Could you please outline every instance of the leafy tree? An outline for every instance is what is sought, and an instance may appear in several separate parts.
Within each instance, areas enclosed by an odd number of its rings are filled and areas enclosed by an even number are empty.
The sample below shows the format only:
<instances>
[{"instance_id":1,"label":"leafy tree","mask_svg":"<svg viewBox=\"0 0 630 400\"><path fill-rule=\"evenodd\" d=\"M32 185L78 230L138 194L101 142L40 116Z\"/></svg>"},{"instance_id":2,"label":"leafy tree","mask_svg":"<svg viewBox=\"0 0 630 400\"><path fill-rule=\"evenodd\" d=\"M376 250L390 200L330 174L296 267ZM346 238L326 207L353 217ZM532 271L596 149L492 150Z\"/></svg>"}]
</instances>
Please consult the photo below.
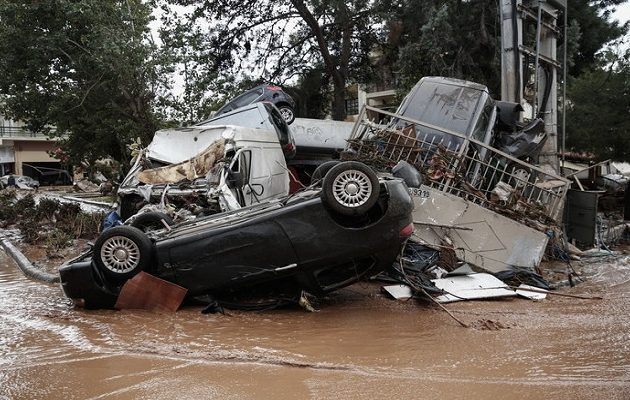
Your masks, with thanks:
<instances>
[{"instance_id":1,"label":"leafy tree","mask_svg":"<svg viewBox=\"0 0 630 400\"><path fill-rule=\"evenodd\" d=\"M194 64L204 67L200 79L212 80L219 73L238 76L243 73L272 82L284 82L321 66L332 82L333 90L332 118L339 120L345 118L345 87L351 81L360 79L366 68L369 51L375 38L373 1L365 0L353 1L331 0L208 0L204 1L184 0L168 0L171 5L185 6L188 10L186 21L165 19L164 37L170 36L172 41L184 37L183 43L188 43L195 48ZM169 5L162 5L167 10Z\"/></svg>"},{"instance_id":2,"label":"leafy tree","mask_svg":"<svg viewBox=\"0 0 630 400\"><path fill-rule=\"evenodd\" d=\"M630 91L630 50L626 50L624 57L618 58L607 51L601 62L602 66L591 70L569 81L568 96L570 100L567 116L567 146L574 151L593 151L599 159L604 160L610 158L617 160L630 161Z\"/></svg>"},{"instance_id":3,"label":"leafy tree","mask_svg":"<svg viewBox=\"0 0 630 400\"><path fill-rule=\"evenodd\" d=\"M138 136L147 144L159 122L154 110L156 95L164 85L161 55L149 40L148 24L151 18L151 6L139 0L60 0L26 2L9 0L0 3L0 93L2 100L1 112L11 118L25 121L31 130L48 133L60 139L74 163L84 160L92 161L108 155L122 161L127 158L126 144Z\"/></svg>"},{"instance_id":4,"label":"leafy tree","mask_svg":"<svg viewBox=\"0 0 630 400\"><path fill-rule=\"evenodd\" d=\"M573 41L577 35L577 46L568 48L572 61L569 72L574 77L596 66L598 62L598 54L606 44L621 37L627 32L629 27L628 23L620 26L618 22L610 20L612 9L617 6L625 3L629 0L572 0L568 2L568 11L569 25L571 29L569 39Z\"/></svg>"},{"instance_id":5,"label":"leafy tree","mask_svg":"<svg viewBox=\"0 0 630 400\"><path fill-rule=\"evenodd\" d=\"M386 60L383 64L392 71L390 77L405 91L421 77L428 75L440 75L472 80L486 84L493 93L499 93L500 83L500 28L497 2L489 0L472 1L450 0L443 1L429 0L420 2L412 0L383 0L383 15L387 28L382 36L383 50ZM628 29L628 25L621 26L609 18L613 7L627 2L627 0L572 0L567 2L569 23L568 36L569 46L568 50L570 73L575 76L597 65L597 54L605 44L622 36Z\"/></svg>"},{"instance_id":6,"label":"leafy tree","mask_svg":"<svg viewBox=\"0 0 630 400\"><path fill-rule=\"evenodd\" d=\"M472 80L485 83L496 93L500 85L499 76L500 60L498 49L500 30L496 1L486 0L467 2L456 0L439 1L431 0L421 2L410 0L390 0L383 3L383 17L387 27L382 36L384 65L391 69L391 82L406 92L421 76L438 75Z\"/></svg>"}]
</instances>

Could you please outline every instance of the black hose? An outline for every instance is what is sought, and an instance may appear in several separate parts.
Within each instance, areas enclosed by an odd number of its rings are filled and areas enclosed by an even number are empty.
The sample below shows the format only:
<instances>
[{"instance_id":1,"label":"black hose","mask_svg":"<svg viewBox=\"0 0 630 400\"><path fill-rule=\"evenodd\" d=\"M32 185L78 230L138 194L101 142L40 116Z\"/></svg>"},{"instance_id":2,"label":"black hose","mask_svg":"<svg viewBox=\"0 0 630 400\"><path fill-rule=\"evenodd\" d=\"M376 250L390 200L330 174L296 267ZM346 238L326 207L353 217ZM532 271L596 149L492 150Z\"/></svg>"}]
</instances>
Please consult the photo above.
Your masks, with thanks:
<instances>
[{"instance_id":1,"label":"black hose","mask_svg":"<svg viewBox=\"0 0 630 400\"><path fill-rule=\"evenodd\" d=\"M551 66L547 65L542 68L545 74L545 86L546 84L544 95L540 106L537 114L537 118L541 118L542 113L546 108L550 95L553 82L553 74L551 70Z\"/></svg>"}]
</instances>

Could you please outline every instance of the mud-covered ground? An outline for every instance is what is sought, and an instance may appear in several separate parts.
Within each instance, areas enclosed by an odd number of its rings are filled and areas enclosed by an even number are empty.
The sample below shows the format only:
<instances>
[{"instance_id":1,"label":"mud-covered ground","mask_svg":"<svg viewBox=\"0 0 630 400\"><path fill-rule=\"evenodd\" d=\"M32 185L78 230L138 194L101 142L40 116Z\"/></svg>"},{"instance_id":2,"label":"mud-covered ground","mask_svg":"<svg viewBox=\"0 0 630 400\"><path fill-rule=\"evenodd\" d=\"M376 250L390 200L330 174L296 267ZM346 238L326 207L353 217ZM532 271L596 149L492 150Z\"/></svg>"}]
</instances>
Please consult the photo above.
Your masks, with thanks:
<instances>
[{"instance_id":1,"label":"mud-covered ground","mask_svg":"<svg viewBox=\"0 0 630 400\"><path fill-rule=\"evenodd\" d=\"M413 301L397 302L381 296L378 285L359 284L339 292L319 305L320 312L309 313L299 308L264 312L231 312L227 315L202 315L199 308L187 308L170 315L135 311L87 311L73 308L57 286L26 280L10 259L0 250L0 399L468 399L630 399L630 257L600 259L582 268L588 281L574 288L561 289L560 293L602 295L605 300L584 300L555 296L539 302L518 299L450 304L447 308L472 327L464 328L434 306Z\"/></svg>"}]
</instances>

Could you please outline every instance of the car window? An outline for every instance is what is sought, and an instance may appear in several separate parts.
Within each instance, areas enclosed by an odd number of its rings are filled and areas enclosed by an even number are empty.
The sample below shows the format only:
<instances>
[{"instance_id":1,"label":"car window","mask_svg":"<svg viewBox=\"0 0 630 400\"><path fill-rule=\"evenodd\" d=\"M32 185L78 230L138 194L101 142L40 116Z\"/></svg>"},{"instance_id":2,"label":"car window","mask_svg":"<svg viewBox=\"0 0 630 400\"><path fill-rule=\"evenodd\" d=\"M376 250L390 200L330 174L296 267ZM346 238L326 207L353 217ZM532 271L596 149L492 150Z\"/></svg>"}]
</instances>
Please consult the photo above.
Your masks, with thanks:
<instances>
[{"instance_id":1,"label":"car window","mask_svg":"<svg viewBox=\"0 0 630 400\"><path fill-rule=\"evenodd\" d=\"M477 140L481 142L485 142L485 136L488 131L488 126L493 109L495 106L494 101L490 98L488 98L485 104L482 112L473 130L472 137Z\"/></svg>"},{"instance_id":2,"label":"car window","mask_svg":"<svg viewBox=\"0 0 630 400\"><path fill-rule=\"evenodd\" d=\"M262 89L260 90L256 90L248 92L236 98L232 103L234 104L234 108L237 108L250 104L256 100L262 93Z\"/></svg>"},{"instance_id":3,"label":"car window","mask_svg":"<svg viewBox=\"0 0 630 400\"><path fill-rule=\"evenodd\" d=\"M245 184L249 183L250 179L251 169L251 157L252 159L251 151L247 150L244 150L240 155L240 164L241 172L243 177L243 181Z\"/></svg>"},{"instance_id":4,"label":"car window","mask_svg":"<svg viewBox=\"0 0 630 400\"><path fill-rule=\"evenodd\" d=\"M398 109L397 114L458 133L465 136L472 134L471 130L477 107L484 91L470 87L430 81L421 81L408 95ZM425 142L436 144L440 143L451 150L458 151L464 139L460 137L447 134L440 130L416 125L416 134L418 139ZM400 121L394 120L395 124L400 125Z\"/></svg>"},{"instance_id":5,"label":"car window","mask_svg":"<svg viewBox=\"0 0 630 400\"><path fill-rule=\"evenodd\" d=\"M251 151L247 150L243 150L238 153L238 157L235 158L232 163L230 169L234 172L239 172L242 174L243 182L245 183L249 182L249 180L251 169Z\"/></svg>"},{"instance_id":6,"label":"car window","mask_svg":"<svg viewBox=\"0 0 630 400\"><path fill-rule=\"evenodd\" d=\"M282 117L277 108L269 103L263 103L268 112L270 121L274 127L278 135L278 138L281 145L285 145L289 143L289 128L286 122Z\"/></svg>"}]
</instances>

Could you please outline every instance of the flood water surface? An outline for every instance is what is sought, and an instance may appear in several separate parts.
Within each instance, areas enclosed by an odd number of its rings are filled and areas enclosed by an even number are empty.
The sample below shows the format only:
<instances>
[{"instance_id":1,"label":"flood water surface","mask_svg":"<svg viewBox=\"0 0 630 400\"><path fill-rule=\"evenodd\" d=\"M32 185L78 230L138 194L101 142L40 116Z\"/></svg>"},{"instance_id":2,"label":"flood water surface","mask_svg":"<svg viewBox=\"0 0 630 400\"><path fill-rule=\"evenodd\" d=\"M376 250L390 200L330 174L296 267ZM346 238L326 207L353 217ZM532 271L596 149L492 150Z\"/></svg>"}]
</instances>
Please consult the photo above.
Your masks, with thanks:
<instances>
[{"instance_id":1,"label":"flood water surface","mask_svg":"<svg viewBox=\"0 0 630 400\"><path fill-rule=\"evenodd\" d=\"M300 309L253 312L228 311L228 315L203 315L199 307L189 307L170 315L136 311L85 310L73 308L57 285L48 285L26 279L5 254L0 251L0 399L366 399L376 398L421 399L629 399L630 391L630 264L626 258L588 265L588 282L560 293L604 295L604 300L584 300L555 296L539 302L518 299L447 304L448 309L471 327L465 329L429 303L391 301L379 294L377 285L360 284L339 292L319 304L320 312L308 313Z\"/></svg>"}]
</instances>

